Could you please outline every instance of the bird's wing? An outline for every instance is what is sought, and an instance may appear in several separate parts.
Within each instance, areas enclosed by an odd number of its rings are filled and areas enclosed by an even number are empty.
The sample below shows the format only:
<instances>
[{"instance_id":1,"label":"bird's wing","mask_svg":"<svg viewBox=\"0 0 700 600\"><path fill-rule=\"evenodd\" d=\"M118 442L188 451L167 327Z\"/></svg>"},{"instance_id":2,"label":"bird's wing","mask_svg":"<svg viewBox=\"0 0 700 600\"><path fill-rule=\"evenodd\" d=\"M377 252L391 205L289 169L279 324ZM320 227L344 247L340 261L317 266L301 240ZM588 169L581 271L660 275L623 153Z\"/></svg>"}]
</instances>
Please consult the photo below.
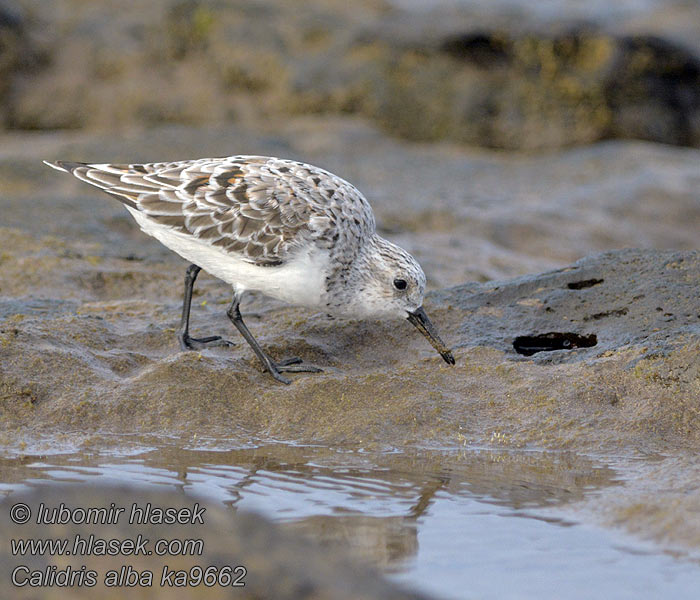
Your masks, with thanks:
<instances>
[{"instance_id":1,"label":"bird's wing","mask_svg":"<svg viewBox=\"0 0 700 600\"><path fill-rule=\"evenodd\" d=\"M164 163L132 164L91 164L62 162L46 163L53 167L70 172L78 178L102 189L125 204L143 213L151 220L258 265L277 265L282 263L298 248L311 240L329 247L339 239L335 231L338 221L349 217L357 221L356 230L374 230L374 219L368 203L356 188L340 178L319 168L289 160L255 156L231 156L233 157Z\"/></svg>"}]
</instances>

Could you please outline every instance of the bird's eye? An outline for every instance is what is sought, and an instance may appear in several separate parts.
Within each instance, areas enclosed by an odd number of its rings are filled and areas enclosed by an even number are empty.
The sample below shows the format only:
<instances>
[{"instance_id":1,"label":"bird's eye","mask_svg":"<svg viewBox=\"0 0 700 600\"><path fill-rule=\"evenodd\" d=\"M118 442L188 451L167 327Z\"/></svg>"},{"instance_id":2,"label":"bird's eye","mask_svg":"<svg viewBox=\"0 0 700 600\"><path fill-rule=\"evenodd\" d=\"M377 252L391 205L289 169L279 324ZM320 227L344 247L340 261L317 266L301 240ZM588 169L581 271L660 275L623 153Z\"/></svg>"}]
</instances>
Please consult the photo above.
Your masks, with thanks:
<instances>
[{"instance_id":1,"label":"bird's eye","mask_svg":"<svg viewBox=\"0 0 700 600\"><path fill-rule=\"evenodd\" d=\"M393 282L394 287L399 290L405 290L407 286L407 284L406 280L396 278Z\"/></svg>"}]
</instances>

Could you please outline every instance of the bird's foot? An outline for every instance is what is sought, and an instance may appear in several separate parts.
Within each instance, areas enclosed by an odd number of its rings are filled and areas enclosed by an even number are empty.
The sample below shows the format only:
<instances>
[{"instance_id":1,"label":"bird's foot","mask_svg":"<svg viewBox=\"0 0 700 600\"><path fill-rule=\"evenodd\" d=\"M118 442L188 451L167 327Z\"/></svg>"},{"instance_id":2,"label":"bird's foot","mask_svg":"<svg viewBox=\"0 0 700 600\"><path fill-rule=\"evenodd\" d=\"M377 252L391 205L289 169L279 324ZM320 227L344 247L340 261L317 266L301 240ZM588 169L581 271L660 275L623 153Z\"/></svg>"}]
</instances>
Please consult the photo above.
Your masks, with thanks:
<instances>
[{"instance_id":1,"label":"bird's foot","mask_svg":"<svg viewBox=\"0 0 700 600\"><path fill-rule=\"evenodd\" d=\"M321 368L311 365L300 364L304 361L297 357L292 357L294 358L285 359L275 363L274 361L270 360L268 365L266 365L266 369L276 380L289 385L292 381L280 374L284 372L302 372L315 373L322 372Z\"/></svg>"},{"instance_id":2,"label":"bird's foot","mask_svg":"<svg viewBox=\"0 0 700 600\"><path fill-rule=\"evenodd\" d=\"M235 345L231 342L224 339L220 336L211 336L203 338L193 338L186 334L181 334L177 336L182 350L198 350L211 347L231 347Z\"/></svg>"},{"instance_id":3,"label":"bird's foot","mask_svg":"<svg viewBox=\"0 0 700 600\"><path fill-rule=\"evenodd\" d=\"M320 368L309 364L304 365L302 359L297 357L293 357L291 358L285 359L278 362L275 365L280 372L310 372L315 373L324 371Z\"/></svg>"}]
</instances>

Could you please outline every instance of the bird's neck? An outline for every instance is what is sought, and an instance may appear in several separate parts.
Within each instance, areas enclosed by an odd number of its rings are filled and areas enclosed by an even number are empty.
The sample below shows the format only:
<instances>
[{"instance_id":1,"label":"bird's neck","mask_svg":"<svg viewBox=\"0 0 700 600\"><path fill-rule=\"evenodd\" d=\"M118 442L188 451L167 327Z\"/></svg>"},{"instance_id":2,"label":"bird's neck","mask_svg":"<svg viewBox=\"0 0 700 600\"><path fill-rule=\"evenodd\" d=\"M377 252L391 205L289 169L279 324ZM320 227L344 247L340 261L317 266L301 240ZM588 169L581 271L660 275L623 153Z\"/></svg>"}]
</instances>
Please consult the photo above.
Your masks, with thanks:
<instances>
[{"instance_id":1,"label":"bird's neck","mask_svg":"<svg viewBox=\"0 0 700 600\"><path fill-rule=\"evenodd\" d=\"M330 314L352 316L357 314L356 307L360 305L359 299L366 291L368 273L372 272L373 267L380 258L389 252L391 243L379 236L375 233L362 244L353 256L345 253L335 256L326 278L326 292L323 299L326 309Z\"/></svg>"}]
</instances>

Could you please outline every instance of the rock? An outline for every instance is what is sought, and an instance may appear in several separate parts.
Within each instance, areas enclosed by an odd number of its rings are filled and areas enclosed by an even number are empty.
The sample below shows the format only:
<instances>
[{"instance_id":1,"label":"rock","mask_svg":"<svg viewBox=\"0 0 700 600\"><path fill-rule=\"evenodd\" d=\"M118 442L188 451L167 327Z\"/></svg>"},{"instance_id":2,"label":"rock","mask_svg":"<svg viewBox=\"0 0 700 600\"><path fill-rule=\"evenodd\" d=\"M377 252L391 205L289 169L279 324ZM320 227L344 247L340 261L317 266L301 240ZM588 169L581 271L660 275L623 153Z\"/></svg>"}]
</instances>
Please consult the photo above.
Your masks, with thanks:
<instances>
[{"instance_id":1,"label":"rock","mask_svg":"<svg viewBox=\"0 0 700 600\"><path fill-rule=\"evenodd\" d=\"M700 144L700 66L698 46L687 40L698 39L696 8L674 4L673 17L659 18L653 7L637 11L590 10L585 21L575 9L555 17L548 11L534 11L523 6L488 10L483 6L415 11L391 7L378 0L366 0L350 9L336 0L318 0L300 7L269 0L254 3L177 2L155 1L137 11L123 11L121 2L106 2L86 13L75 0L68 0L59 11L52 0L51 9L32 14L27 21L45 59L43 69L11 81L8 127L20 129L124 128L169 123L206 124L259 121L302 114L355 114L370 118L392 134L414 140L444 140L487 147L530 150L573 146L611 138L632 138L696 147Z\"/></svg>"},{"instance_id":2,"label":"rock","mask_svg":"<svg viewBox=\"0 0 700 600\"><path fill-rule=\"evenodd\" d=\"M696 147L700 141L700 95L700 62L696 49L644 29L630 34L622 22L612 25L561 16L556 20L539 16L531 11L518 12L438 8L432 11L410 12L389 15L357 40L356 45L375 48L362 70L350 61L340 64L346 91L367 89L360 111L378 120L386 130L410 139L430 140L449 139L457 142L499 148L532 150L584 144L603 139L635 138ZM314 86L303 83L318 99L319 106L344 96L335 89L323 96L324 82L334 86L338 77L315 73ZM378 71L373 59L381 65Z\"/></svg>"},{"instance_id":3,"label":"rock","mask_svg":"<svg viewBox=\"0 0 700 600\"><path fill-rule=\"evenodd\" d=\"M477 319L465 319L458 333L470 345L492 346L507 353L514 352L542 364L593 359L624 347L647 347L648 356L666 356L679 345L677 341L700 334L700 313L694 291L700 279L700 255L696 252L681 253L644 251L627 249L585 258L570 266L547 274L521 277L511 281L461 286L439 293L441 301L468 314L475 314Z\"/></svg>"},{"instance_id":4,"label":"rock","mask_svg":"<svg viewBox=\"0 0 700 600\"><path fill-rule=\"evenodd\" d=\"M142 431L196 431L211 437L239 429L264 432L276 438L335 444L354 439L381 446L401 446L409 442L455 444L462 435L475 442L487 440L493 431L506 431L510 443L594 451L620 451L627 446L696 448L698 443L698 317L697 310L698 254L631 250L611 252L584 260L565 269L506 282L466 285L431 295L425 307L456 352L458 366L449 368L408 325L328 320L300 309L284 308L260 299L246 309L251 327L274 356L297 355L324 368L324 374L297 377L293 385L284 389L261 373L246 346L234 335L235 349L178 353L172 329L177 318L177 300L168 300L161 290L179 290L180 270L144 263L127 267L122 260L98 261L95 280L86 270L81 287L89 283L99 300L54 305L20 298L4 304L0 353L3 379L1 419L8 440L80 426L81 430ZM194 331L221 332L226 295L213 289L211 281L203 284L211 305L195 308Z\"/></svg>"}]
</instances>

